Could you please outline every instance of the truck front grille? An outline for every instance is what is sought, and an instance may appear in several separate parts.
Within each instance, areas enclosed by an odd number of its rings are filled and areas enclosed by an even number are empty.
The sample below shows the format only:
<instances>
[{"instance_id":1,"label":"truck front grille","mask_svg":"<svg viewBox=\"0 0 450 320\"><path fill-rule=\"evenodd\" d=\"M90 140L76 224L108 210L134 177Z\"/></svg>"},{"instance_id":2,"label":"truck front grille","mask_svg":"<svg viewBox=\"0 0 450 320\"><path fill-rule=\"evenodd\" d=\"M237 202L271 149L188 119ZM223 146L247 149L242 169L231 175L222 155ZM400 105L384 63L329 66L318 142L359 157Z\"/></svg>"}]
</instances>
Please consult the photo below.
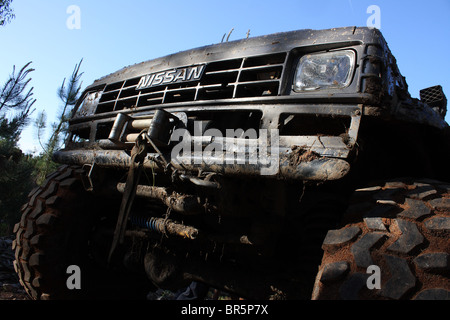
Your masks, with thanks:
<instances>
[{"instance_id":1,"label":"truck front grille","mask_svg":"<svg viewBox=\"0 0 450 320\"><path fill-rule=\"evenodd\" d=\"M96 114L114 111L172 103L239 98L268 96L280 94L280 83L283 73L287 52L267 55L219 61L207 63L202 78L196 81L156 86L141 90L136 90L140 77L106 85L96 110Z\"/></svg>"}]
</instances>

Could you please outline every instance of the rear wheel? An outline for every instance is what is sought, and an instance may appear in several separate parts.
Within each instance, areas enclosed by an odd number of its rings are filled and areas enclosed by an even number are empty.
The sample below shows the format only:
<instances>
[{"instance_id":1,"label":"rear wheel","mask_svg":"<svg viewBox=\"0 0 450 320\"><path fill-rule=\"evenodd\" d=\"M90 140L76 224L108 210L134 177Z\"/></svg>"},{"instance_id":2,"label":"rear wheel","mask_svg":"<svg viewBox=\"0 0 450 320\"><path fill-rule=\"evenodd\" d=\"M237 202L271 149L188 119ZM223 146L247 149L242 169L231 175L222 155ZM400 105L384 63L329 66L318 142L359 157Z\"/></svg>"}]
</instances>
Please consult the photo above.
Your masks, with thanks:
<instances>
[{"instance_id":1,"label":"rear wheel","mask_svg":"<svg viewBox=\"0 0 450 320\"><path fill-rule=\"evenodd\" d=\"M343 220L342 228L329 231L323 242L324 254L314 286L312 299L450 299L450 184L431 180L400 179L380 183L367 188L356 190Z\"/></svg>"}]
</instances>

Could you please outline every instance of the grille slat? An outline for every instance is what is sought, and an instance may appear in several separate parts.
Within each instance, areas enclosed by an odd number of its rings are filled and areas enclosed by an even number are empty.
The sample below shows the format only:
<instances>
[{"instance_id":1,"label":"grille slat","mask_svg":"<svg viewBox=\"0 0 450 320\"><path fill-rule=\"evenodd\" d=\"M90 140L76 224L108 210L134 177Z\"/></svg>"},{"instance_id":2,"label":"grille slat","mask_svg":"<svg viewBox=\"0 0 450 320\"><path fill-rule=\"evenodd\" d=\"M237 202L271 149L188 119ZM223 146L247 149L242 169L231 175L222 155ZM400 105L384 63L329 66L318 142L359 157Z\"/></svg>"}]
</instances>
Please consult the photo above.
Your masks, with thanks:
<instances>
[{"instance_id":1,"label":"grille slat","mask_svg":"<svg viewBox=\"0 0 450 320\"><path fill-rule=\"evenodd\" d=\"M137 108L169 103L227 99L249 97L259 97L269 95L279 95L280 83L283 75L284 65L286 61L287 53L276 53L267 55L211 62L206 64L204 73L201 78L196 81L164 84L140 90L136 90L140 77L106 85L96 111L97 114L121 110L128 108Z\"/></svg>"}]
</instances>

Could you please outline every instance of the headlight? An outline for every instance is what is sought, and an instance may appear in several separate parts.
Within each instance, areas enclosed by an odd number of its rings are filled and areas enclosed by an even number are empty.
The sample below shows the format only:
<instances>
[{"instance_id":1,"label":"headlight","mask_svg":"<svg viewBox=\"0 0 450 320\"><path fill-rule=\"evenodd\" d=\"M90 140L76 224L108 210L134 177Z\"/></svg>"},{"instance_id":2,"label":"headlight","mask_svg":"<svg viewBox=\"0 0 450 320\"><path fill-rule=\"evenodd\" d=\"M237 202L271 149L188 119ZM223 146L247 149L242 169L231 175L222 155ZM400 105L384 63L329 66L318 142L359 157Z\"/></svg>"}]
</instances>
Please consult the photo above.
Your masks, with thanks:
<instances>
[{"instance_id":1,"label":"headlight","mask_svg":"<svg viewBox=\"0 0 450 320\"><path fill-rule=\"evenodd\" d=\"M294 91L307 91L331 88L344 88L350 84L354 68L355 56L354 52L349 50L339 51L315 54L309 54L302 57L299 62L294 81Z\"/></svg>"},{"instance_id":2,"label":"headlight","mask_svg":"<svg viewBox=\"0 0 450 320\"><path fill-rule=\"evenodd\" d=\"M84 99L75 114L74 117L84 117L93 115L95 112L98 104L103 92L101 91L99 92L94 92L86 94Z\"/></svg>"}]
</instances>

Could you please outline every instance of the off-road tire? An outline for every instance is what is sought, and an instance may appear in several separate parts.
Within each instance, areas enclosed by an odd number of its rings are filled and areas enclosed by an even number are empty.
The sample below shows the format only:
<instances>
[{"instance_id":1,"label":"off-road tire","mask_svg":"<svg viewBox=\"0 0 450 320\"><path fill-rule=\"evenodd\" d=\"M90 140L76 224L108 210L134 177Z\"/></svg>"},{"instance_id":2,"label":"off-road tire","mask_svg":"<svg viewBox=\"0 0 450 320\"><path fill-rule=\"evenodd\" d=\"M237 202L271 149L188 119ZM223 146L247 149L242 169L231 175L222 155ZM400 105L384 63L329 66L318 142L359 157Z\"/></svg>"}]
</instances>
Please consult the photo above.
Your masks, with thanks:
<instances>
[{"instance_id":1,"label":"off-road tire","mask_svg":"<svg viewBox=\"0 0 450 320\"><path fill-rule=\"evenodd\" d=\"M366 188L355 190L340 228L328 232L323 242L324 255L316 277L312 295L312 300L333 299L355 300L360 299L434 299L441 300L450 298L450 184L429 179L415 180L406 178L375 184ZM380 282L376 282L379 274Z\"/></svg>"},{"instance_id":2,"label":"off-road tire","mask_svg":"<svg viewBox=\"0 0 450 320\"><path fill-rule=\"evenodd\" d=\"M83 191L81 180L84 170L78 167L63 166L48 176L42 187L37 187L29 193L29 202L22 207L22 216L20 222L15 225L14 230L16 238L13 242L15 253L14 267L19 277L20 282L30 297L37 300L44 299L53 299L72 298L76 291L71 292L67 287L66 281L69 276L66 269L71 265L77 265L81 268L82 259L86 254L87 235L93 218L88 216L86 208L91 202L88 194ZM83 198L79 197L83 194Z\"/></svg>"},{"instance_id":3,"label":"off-road tire","mask_svg":"<svg viewBox=\"0 0 450 320\"><path fill-rule=\"evenodd\" d=\"M63 166L48 176L42 187L37 187L29 193L29 202L22 207L23 212L20 222L16 224L14 230L16 238L13 242L13 249L15 253L14 267L18 275L21 284L32 299L83 299L130 298L138 290L126 290L123 285L128 286L127 279L118 277L116 271L98 259L98 246L93 249L98 233L93 233L100 220L105 220L105 214L115 217L106 200L96 197L84 189L82 180L85 175L84 170L76 166ZM81 273L81 289L68 289L66 282L72 273L67 268L72 265L79 266Z\"/></svg>"}]
</instances>

